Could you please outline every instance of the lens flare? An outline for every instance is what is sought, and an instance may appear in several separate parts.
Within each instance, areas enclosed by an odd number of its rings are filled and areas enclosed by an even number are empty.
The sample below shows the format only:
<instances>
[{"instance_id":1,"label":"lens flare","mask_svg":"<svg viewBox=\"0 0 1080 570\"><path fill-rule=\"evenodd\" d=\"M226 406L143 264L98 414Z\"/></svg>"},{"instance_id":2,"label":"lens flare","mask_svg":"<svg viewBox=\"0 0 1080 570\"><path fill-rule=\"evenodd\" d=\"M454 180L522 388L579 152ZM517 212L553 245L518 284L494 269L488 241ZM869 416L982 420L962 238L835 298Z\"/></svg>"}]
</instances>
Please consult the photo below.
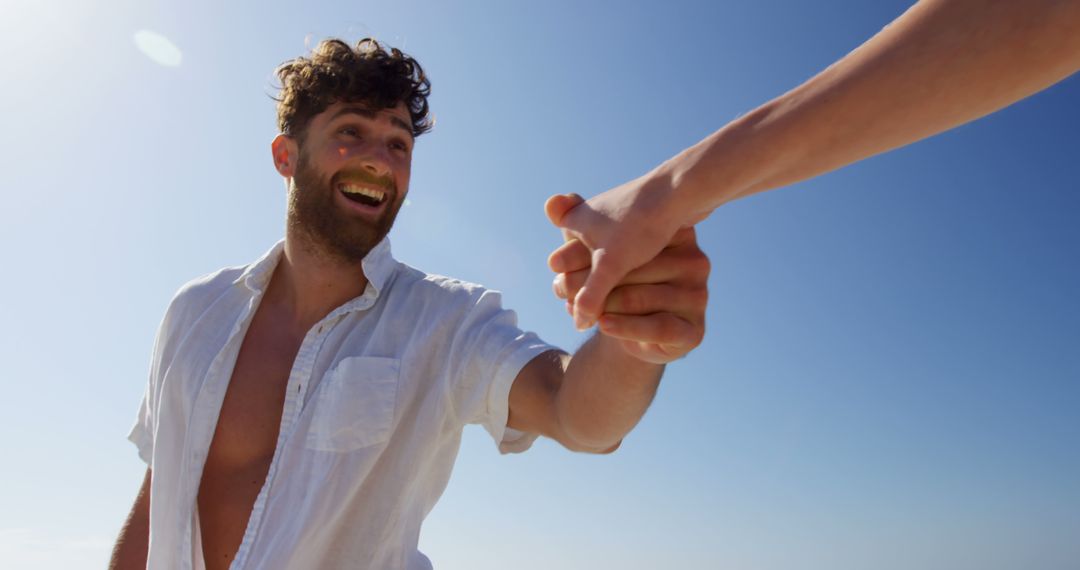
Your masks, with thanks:
<instances>
[{"instance_id":1,"label":"lens flare","mask_svg":"<svg viewBox=\"0 0 1080 570\"><path fill-rule=\"evenodd\" d=\"M179 66L182 60L182 54L179 48L163 35L147 30L140 30L134 34L134 43L140 51L154 62L164 66L171 67Z\"/></svg>"}]
</instances>

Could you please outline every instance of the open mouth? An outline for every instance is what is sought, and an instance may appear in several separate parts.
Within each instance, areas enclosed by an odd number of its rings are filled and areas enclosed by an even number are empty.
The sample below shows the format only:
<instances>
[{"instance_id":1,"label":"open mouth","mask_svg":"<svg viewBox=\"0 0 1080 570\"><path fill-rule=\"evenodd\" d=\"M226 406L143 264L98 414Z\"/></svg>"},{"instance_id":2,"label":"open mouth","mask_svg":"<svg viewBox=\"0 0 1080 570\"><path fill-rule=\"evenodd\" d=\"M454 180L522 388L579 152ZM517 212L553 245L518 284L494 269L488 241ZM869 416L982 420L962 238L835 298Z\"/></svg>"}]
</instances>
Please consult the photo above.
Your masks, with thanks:
<instances>
[{"instance_id":1,"label":"open mouth","mask_svg":"<svg viewBox=\"0 0 1080 570\"><path fill-rule=\"evenodd\" d=\"M387 192L376 188L348 183L342 183L338 185L338 190L349 200L372 208L377 207L383 203L387 198Z\"/></svg>"}]
</instances>

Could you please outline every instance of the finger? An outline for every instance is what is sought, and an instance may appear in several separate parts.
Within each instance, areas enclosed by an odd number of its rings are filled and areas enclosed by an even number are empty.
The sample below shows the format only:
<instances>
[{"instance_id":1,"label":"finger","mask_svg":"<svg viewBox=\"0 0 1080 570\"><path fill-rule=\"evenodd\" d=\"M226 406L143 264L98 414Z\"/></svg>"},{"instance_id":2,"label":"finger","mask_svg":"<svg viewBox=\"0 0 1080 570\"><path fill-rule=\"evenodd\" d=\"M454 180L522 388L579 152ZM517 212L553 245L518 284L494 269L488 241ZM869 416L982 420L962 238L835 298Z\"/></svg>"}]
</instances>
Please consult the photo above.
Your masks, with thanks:
<instances>
[{"instance_id":1,"label":"finger","mask_svg":"<svg viewBox=\"0 0 1080 570\"><path fill-rule=\"evenodd\" d=\"M551 270L557 273L563 273L581 270L589 267L591 263L591 253L587 247L580 241L576 239L571 239L551 253L548 259L548 264Z\"/></svg>"},{"instance_id":2,"label":"finger","mask_svg":"<svg viewBox=\"0 0 1080 570\"><path fill-rule=\"evenodd\" d=\"M658 283L698 284L707 282L711 269L710 263L706 255L694 246L674 248L665 250L655 257L629 273L619 285Z\"/></svg>"},{"instance_id":3,"label":"finger","mask_svg":"<svg viewBox=\"0 0 1080 570\"><path fill-rule=\"evenodd\" d=\"M697 242L692 228L684 228L676 232L672 241L657 258L653 259L637 270L626 275L628 279L633 279L635 283L646 283L660 279L663 275L676 273L673 267L672 260L698 255ZM592 263L591 253L588 246L575 239L570 239L564 244L556 248L548 258L548 268L557 273L568 273L582 270L590 267Z\"/></svg>"},{"instance_id":4,"label":"finger","mask_svg":"<svg viewBox=\"0 0 1080 570\"><path fill-rule=\"evenodd\" d=\"M626 275L616 286L655 284L683 284L694 288L705 287L710 270L710 265L707 257L699 251L695 250L667 251ZM556 290L556 295L565 299L575 299L578 293L587 282L591 267L564 273L556 277L556 284L561 288Z\"/></svg>"},{"instance_id":5,"label":"finger","mask_svg":"<svg viewBox=\"0 0 1080 570\"><path fill-rule=\"evenodd\" d=\"M585 201L580 195L572 193L568 194L560 194L549 197L545 203L545 212L552 224L561 228L563 219L568 212Z\"/></svg>"},{"instance_id":6,"label":"finger","mask_svg":"<svg viewBox=\"0 0 1080 570\"><path fill-rule=\"evenodd\" d=\"M611 254L608 250L601 248L592 252L592 267L584 284L574 297L575 326L580 330L587 329L594 324L602 309L605 299L612 289L623 279L634 266L626 266L623 256Z\"/></svg>"},{"instance_id":7,"label":"finger","mask_svg":"<svg viewBox=\"0 0 1080 570\"><path fill-rule=\"evenodd\" d=\"M643 316L625 315L604 315L599 322L601 332L606 335L625 340L658 344L675 349L689 350L699 345L704 335L704 324L695 325L677 316L667 313L657 313L652 315Z\"/></svg>"},{"instance_id":8,"label":"finger","mask_svg":"<svg viewBox=\"0 0 1080 570\"><path fill-rule=\"evenodd\" d=\"M561 278L560 282L565 298L573 303L578 293L587 280L589 273L589 269L586 269L577 271L560 274Z\"/></svg>"},{"instance_id":9,"label":"finger","mask_svg":"<svg viewBox=\"0 0 1080 570\"><path fill-rule=\"evenodd\" d=\"M552 290L555 296L561 299L567 299L567 295L565 285L566 276L563 274L557 274L552 282Z\"/></svg>"},{"instance_id":10,"label":"finger","mask_svg":"<svg viewBox=\"0 0 1080 570\"><path fill-rule=\"evenodd\" d=\"M628 354L646 362L658 364L667 364L681 357L690 351L690 349L652 343L648 343L625 340L620 340L621 345Z\"/></svg>"},{"instance_id":11,"label":"finger","mask_svg":"<svg viewBox=\"0 0 1080 570\"><path fill-rule=\"evenodd\" d=\"M608 296L604 308L604 314L636 315L648 315L662 312L671 313L691 322L702 321L709 293L705 287L695 288L665 284L646 284L644 285L617 286Z\"/></svg>"},{"instance_id":12,"label":"finger","mask_svg":"<svg viewBox=\"0 0 1080 570\"><path fill-rule=\"evenodd\" d=\"M564 273L557 274L552 283L552 288L554 293L558 298L566 300L572 306L573 297L584 281L586 271L581 271L568 274Z\"/></svg>"},{"instance_id":13,"label":"finger","mask_svg":"<svg viewBox=\"0 0 1080 570\"><path fill-rule=\"evenodd\" d=\"M698 250L667 251L642 266L630 271L616 286L666 283L685 284L694 286L706 284L711 269L708 258ZM581 288L586 284L591 268L568 272L563 282L568 299L573 299Z\"/></svg>"},{"instance_id":14,"label":"finger","mask_svg":"<svg viewBox=\"0 0 1080 570\"><path fill-rule=\"evenodd\" d=\"M665 248L683 247L689 245L696 244L696 232L694 226L687 226L679 229L673 236Z\"/></svg>"}]
</instances>

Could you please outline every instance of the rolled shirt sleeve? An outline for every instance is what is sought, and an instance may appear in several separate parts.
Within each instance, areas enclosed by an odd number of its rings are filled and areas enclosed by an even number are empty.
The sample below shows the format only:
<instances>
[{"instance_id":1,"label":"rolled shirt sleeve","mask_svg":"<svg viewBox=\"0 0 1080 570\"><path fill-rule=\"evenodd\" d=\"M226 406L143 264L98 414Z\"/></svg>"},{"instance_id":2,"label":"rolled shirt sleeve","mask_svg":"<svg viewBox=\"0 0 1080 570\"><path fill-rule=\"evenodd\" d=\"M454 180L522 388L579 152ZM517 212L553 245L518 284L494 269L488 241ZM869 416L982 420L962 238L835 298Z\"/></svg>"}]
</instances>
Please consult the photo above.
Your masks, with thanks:
<instances>
[{"instance_id":1,"label":"rolled shirt sleeve","mask_svg":"<svg viewBox=\"0 0 1080 570\"><path fill-rule=\"evenodd\" d=\"M522 331L517 325L517 317L514 311L501 307L501 293L485 289L480 295L459 329L452 348L455 355L456 368L453 372L453 405L462 423L481 424L492 437L502 453L515 453L527 450L538 436L508 428L510 390L520 370L535 357L545 352L560 349L543 341L534 333Z\"/></svg>"}]
</instances>

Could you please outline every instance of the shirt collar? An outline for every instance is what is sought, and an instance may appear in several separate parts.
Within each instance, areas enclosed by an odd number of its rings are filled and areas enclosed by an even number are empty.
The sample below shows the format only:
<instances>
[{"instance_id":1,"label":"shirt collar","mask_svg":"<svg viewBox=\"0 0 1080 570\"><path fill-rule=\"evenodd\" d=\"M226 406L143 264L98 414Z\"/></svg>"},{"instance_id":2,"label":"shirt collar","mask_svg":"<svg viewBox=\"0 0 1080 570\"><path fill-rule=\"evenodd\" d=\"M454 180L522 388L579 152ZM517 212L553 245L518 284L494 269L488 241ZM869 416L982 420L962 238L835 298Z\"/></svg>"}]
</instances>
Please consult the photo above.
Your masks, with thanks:
<instances>
[{"instance_id":1,"label":"shirt collar","mask_svg":"<svg viewBox=\"0 0 1080 570\"><path fill-rule=\"evenodd\" d=\"M362 260L363 270L368 282L362 295L346 304L346 307L361 299L375 300L391 281L398 265L392 254L389 237L385 236ZM234 283L241 283L254 293L261 294L267 285L283 253L285 240L281 239L265 254L247 267Z\"/></svg>"},{"instance_id":2,"label":"shirt collar","mask_svg":"<svg viewBox=\"0 0 1080 570\"><path fill-rule=\"evenodd\" d=\"M363 297L371 296L374 300L387 287L396 270L398 264L392 255L391 246L387 235L382 240L372 248L362 261L363 270L368 282Z\"/></svg>"}]
</instances>

